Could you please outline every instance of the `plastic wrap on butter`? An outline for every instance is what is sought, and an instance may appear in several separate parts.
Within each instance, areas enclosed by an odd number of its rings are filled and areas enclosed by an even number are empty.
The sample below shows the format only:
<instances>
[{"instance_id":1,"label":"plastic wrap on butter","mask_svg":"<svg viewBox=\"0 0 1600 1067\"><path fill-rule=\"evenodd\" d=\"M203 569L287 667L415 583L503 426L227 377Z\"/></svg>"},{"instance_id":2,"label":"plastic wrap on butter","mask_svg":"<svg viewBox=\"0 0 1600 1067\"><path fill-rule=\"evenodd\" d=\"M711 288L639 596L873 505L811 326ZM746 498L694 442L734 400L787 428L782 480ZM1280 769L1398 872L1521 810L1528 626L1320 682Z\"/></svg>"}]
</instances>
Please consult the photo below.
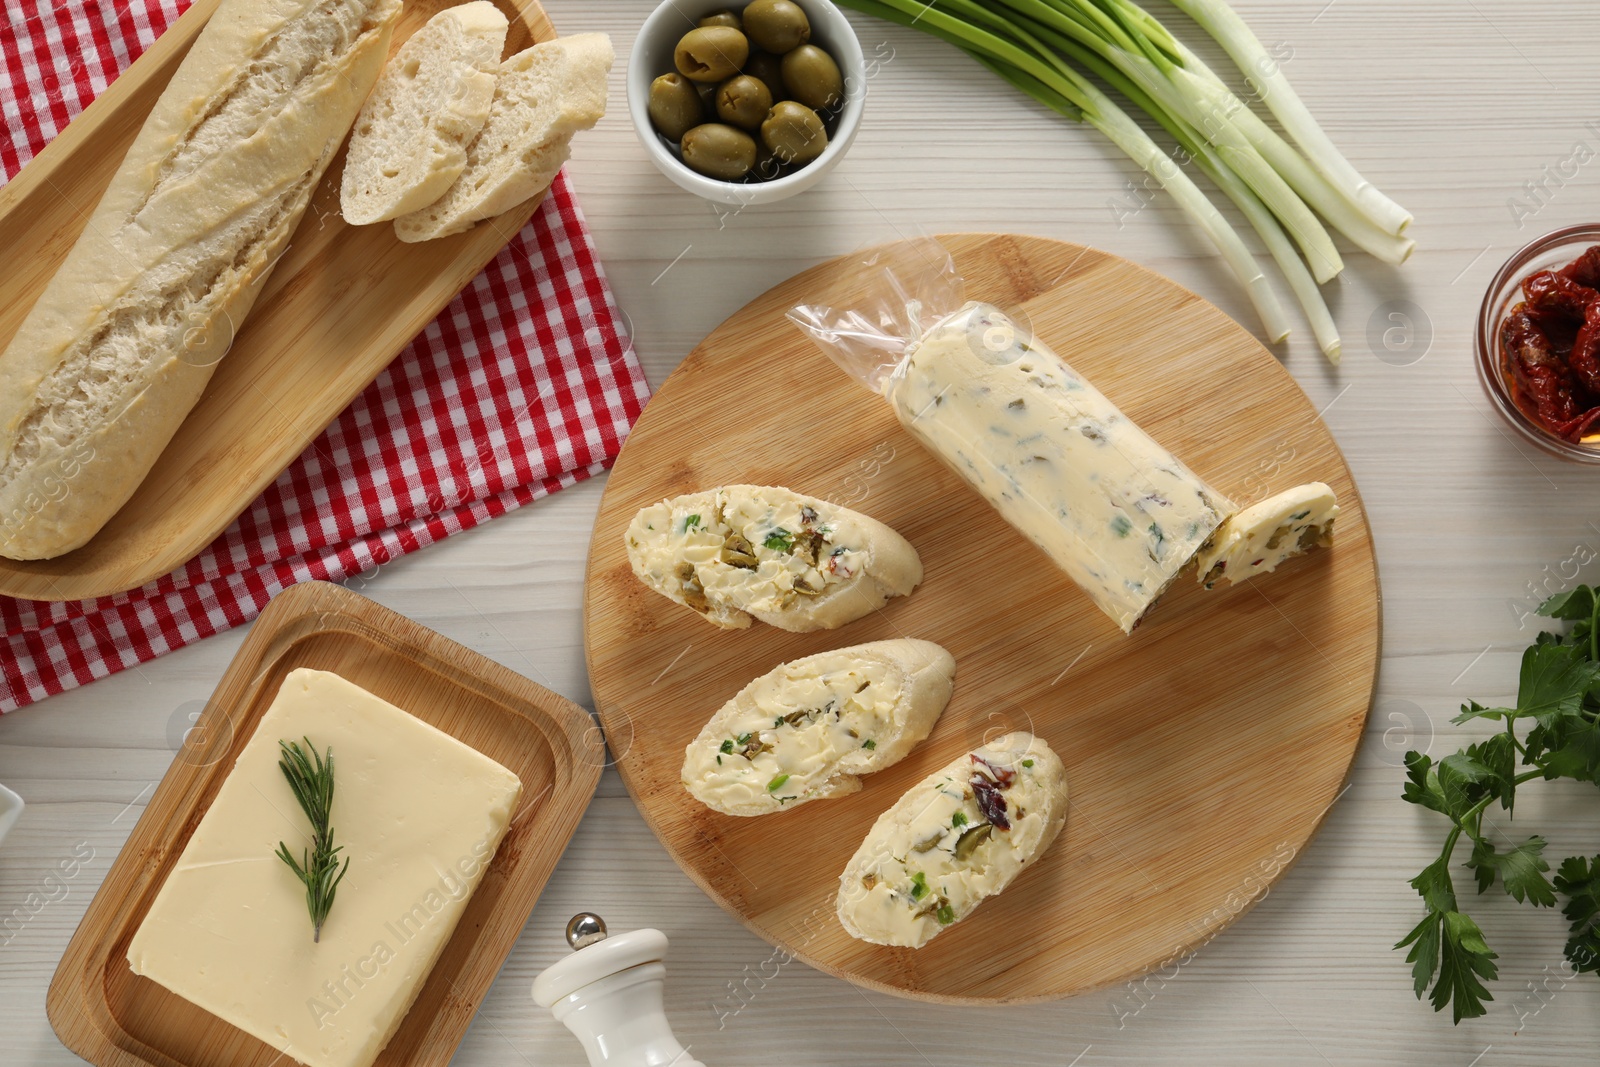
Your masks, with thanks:
<instances>
[{"instance_id":1,"label":"plastic wrap on butter","mask_svg":"<svg viewBox=\"0 0 1600 1067\"><path fill-rule=\"evenodd\" d=\"M911 346L881 387L903 426L982 495L1010 524L1036 544L1127 633L1236 507L1129 419L1089 382L992 304L972 303L936 322Z\"/></svg>"}]
</instances>

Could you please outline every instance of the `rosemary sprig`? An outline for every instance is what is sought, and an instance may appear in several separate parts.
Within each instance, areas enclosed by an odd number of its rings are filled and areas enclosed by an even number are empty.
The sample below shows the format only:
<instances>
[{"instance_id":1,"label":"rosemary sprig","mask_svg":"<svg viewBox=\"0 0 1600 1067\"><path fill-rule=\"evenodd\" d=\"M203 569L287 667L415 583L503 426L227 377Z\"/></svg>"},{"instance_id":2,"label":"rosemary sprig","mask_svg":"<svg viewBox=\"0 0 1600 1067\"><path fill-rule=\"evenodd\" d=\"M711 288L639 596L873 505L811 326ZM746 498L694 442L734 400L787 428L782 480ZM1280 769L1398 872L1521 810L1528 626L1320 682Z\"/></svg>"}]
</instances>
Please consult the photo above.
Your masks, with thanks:
<instances>
[{"instance_id":1,"label":"rosemary sprig","mask_svg":"<svg viewBox=\"0 0 1600 1067\"><path fill-rule=\"evenodd\" d=\"M319 756L308 738L304 738L305 750L296 742L280 741L281 756L279 766L313 829L311 850L302 852L301 862L297 862L283 841L275 854L287 864L306 888L306 899L314 930L313 941L319 943L321 928L332 908L337 887L348 869L349 859L340 867L337 855L343 848L333 844L333 829L329 822L334 794L334 763L330 746L325 759Z\"/></svg>"}]
</instances>

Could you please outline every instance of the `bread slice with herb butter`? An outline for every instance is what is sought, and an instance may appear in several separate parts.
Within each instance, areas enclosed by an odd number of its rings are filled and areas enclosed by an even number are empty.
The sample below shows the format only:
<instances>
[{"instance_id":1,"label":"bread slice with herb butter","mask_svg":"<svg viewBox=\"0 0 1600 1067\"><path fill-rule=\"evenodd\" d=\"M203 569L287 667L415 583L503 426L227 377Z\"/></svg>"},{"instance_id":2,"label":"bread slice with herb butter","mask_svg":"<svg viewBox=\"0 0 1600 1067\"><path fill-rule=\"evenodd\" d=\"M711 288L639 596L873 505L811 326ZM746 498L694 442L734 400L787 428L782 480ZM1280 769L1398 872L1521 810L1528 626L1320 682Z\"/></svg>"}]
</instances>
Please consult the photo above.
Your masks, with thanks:
<instances>
[{"instance_id":1,"label":"bread slice with herb butter","mask_svg":"<svg viewBox=\"0 0 1600 1067\"><path fill-rule=\"evenodd\" d=\"M841 876L835 910L850 936L875 944L919 948L1007 886L1056 839L1065 821L1068 790L1064 766L1047 744L1025 731L1000 737L927 776L879 817Z\"/></svg>"},{"instance_id":2,"label":"bread slice with herb butter","mask_svg":"<svg viewBox=\"0 0 1600 1067\"><path fill-rule=\"evenodd\" d=\"M474 0L439 12L407 40L388 63L362 108L351 135L341 182L341 213L350 224L363 225L389 220L427 206L442 197L466 167L467 151L488 118L508 29L508 18L489 0Z\"/></svg>"},{"instance_id":3,"label":"bread slice with herb butter","mask_svg":"<svg viewBox=\"0 0 1600 1067\"><path fill-rule=\"evenodd\" d=\"M713 716L687 748L680 778L690 793L713 810L733 816L760 816L819 799L844 796L861 790L860 776L896 764L929 734L952 694L955 660L941 645L914 639L894 639L846 647L787 662L749 683Z\"/></svg>"},{"instance_id":4,"label":"bread slice with herb butter","mask_svg":"<svg viewBox=\"0 0 1600 1067\"><path fill-rule=\"evenodd\" d=\"M860 513L780 487L732 485L676 497L640 510L626 533L627 552L635 575L653 590L696 611L719 628L745 628L755 619L794 633L835 628L866 615L893 597L909 594L922 578L922 564L914 548L893 529Z\"/></svg>"}]
</instances>

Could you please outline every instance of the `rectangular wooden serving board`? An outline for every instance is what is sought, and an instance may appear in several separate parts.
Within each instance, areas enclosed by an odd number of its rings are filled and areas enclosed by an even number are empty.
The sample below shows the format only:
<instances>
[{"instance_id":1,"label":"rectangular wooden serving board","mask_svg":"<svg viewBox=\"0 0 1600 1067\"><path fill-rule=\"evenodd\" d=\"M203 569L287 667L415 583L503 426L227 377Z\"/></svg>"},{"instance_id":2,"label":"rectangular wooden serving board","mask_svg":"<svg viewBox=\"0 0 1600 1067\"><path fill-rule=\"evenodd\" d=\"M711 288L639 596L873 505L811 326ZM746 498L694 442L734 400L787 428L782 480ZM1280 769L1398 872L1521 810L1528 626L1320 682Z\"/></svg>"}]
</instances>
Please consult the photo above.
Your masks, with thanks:
<instances>
[{"instance_id":1,"label":"rectangular wooden serving board","mask_svg":"<svg viewBox=\"0 0 1600 1067\"><path fill-rule=\"evenodd\" d=\"M347 226L338 210L343 148L327 169L298 229L205 392L129 502L84 547L47 561L0 560L0 594L46 601L85 599L135 589L180 567L207 546L256 498L524 226L543 198L538 196L461 234L417 244L400 243L390 224ZM0 192L0 350L7 344L69 251L152 108L220 0L198 0ZM557 35L537 0L494 0L510 19L507 55ZM407 0L391 42L396 49L431 17L458 0Z\"/></svg>"},{"instance_id":2,"label":"rectangular wooden serving board","mask_svg":"<svg viewBox=\"0 0 1600 1067\"><path fill-rule=\"evenodd\" d=\"M377 1063L378 1067L443 1067L450 1061L479 1005L522 929L597 786L605 751L599 730L581 707L422 626L347 590L325 582L293 586L274 599L256 622L97 892L54 975L47 996L47 1016L66 1048L100 1067L290 1067L285 1055L132 971L126 960L127 947L159 890L289 672L303 666L336 672L512 769L523 782L523 800L490 866L412 1007Z\"/></svg>"}]
</instances>

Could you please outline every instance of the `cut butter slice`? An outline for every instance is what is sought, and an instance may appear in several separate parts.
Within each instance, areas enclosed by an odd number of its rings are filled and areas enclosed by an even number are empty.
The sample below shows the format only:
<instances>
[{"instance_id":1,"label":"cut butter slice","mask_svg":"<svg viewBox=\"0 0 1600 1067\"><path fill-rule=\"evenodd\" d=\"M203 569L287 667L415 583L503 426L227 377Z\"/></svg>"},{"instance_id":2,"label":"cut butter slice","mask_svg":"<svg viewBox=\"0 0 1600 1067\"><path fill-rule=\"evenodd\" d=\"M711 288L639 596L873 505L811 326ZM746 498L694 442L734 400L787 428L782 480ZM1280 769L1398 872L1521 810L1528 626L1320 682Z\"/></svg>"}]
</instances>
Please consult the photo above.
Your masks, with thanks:
<instances>
[{"instance_id":1,"label":"cut butter slice","mask_svg":"<svg viewBox=\"0 0 1600 1067\"><path fill-rule=\"evenodd\" d=\"M1325 483L1313 482L1286 490L1237 512L1218 529L1211 543L1196 555L1198 578L1208 589L1225 576L1233 584L1276 569L1278 565L1313 548L1331 545L1332 528L1339 511L1333 491Z\"/></svg>"},{"instance_id":2,"label":"cut butter slice","mask_svg":"<svg viewBox=\"0 0 1600 1067\"><path fill-rule=\"evenodd\" d=\"M333 673L301 668L288 675L163 885L128 948L131 969L310 1067L368 1067L388 1043L449 939L508 827L522 790L517 775L474 749ZM316 944L303 886L274 852L282 840L297 858L309 844L310 825L279 769L279 741L305 738L335 760L334 837L351 863Z\"/></svg>"}]
</instances>

